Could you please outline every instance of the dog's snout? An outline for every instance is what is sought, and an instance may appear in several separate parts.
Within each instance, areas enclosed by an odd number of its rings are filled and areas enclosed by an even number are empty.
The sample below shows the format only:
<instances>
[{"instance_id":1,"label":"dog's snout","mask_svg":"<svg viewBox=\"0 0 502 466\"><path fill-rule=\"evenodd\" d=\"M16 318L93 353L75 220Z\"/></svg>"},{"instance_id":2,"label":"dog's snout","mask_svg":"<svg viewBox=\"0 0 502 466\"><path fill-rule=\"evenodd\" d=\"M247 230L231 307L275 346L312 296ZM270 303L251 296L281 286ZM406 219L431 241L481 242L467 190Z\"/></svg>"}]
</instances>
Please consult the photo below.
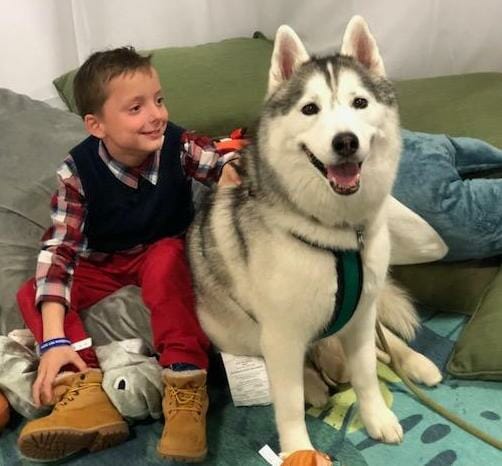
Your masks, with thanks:
<instances>
[{"instance_id":1,"label":"dog's snout","mask_svg":"<svg viewBox=\"0 0 502 466\"><path fill-rule=\"evenodd\" d=\"M335 153L347 157L354 154L358 150L359 146L359 141L357 137L354 133L348 132L338 133L333 139L332 144Z\"/></svg>"}]
</instances>

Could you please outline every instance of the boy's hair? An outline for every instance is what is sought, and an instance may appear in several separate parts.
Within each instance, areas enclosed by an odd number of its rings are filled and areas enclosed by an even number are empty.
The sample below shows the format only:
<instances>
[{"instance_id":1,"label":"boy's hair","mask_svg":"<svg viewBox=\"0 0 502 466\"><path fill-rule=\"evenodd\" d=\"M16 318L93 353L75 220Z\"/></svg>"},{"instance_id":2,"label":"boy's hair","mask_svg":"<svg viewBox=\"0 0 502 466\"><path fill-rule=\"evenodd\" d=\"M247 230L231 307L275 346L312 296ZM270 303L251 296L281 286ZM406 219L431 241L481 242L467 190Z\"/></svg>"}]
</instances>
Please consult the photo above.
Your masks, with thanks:
<instances>
[{"instance_id":1,"label":"boy's hair","mask_svg":"<svg viewBox=\"0 0 502 466\"><path fill-rule=\"evenodd\" d=\"M76 73L73 83L74 98L79 113L82 118L87 114L99 114L107 98L107 85L114 78L120 75L139 70L147 71L151 69L151 55L143 56L137 53L133 46L128 46L109 50L96 52L89 56Z\"/></svg>"}]
</instances>

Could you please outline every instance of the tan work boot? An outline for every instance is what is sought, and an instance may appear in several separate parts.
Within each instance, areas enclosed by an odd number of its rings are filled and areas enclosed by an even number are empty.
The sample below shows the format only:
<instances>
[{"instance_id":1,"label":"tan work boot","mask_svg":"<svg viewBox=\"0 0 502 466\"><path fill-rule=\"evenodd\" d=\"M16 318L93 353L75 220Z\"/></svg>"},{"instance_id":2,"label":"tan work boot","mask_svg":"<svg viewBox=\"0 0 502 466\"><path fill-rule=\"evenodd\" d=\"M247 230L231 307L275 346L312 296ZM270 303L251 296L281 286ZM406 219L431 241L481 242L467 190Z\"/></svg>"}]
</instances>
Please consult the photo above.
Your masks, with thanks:
<instances>
[{"instance_id":1,"label":"tan work boot","mask_svg":"<svg viewBox=\"0 0 502 466\"><path fill-rule=\"evenodd\" d=\"M165 389L163 401L163 410L165 421L163 433L156 450L162 457L187 462L202 462L207 455L206 430L206 417L208 406L208 399L206 385L206 370L174 371L167 369L163 373L163 378L165 385Z\"/></svg>"},{"instance_id":2,"label":"tan work boot","mask_svg":"<svg viewBox=\"0 0 502 466\"><path fill-rule=\"evenodd\" d=\"M10 419L10 406L8 401L4 394L0 391L0 433L8 423Z\"/></svg>"},{"instance_id":3,"label":"tan work boot","mask_svg":"<svg viewBox=\"0 0 502 466\"><path fill-rule=\"evenodd\" d=\"M96 451L113 446L122 442L129 436L128 426L102 389L102 373L98 370L90 370L85 372L73 373L56 380L54 391L58 400L50 415L28 422L20 433L18 444L21 453L28 458L41 461L55 460L63 458L84 449L91 451Z\"/></svg>"}]
</instances>

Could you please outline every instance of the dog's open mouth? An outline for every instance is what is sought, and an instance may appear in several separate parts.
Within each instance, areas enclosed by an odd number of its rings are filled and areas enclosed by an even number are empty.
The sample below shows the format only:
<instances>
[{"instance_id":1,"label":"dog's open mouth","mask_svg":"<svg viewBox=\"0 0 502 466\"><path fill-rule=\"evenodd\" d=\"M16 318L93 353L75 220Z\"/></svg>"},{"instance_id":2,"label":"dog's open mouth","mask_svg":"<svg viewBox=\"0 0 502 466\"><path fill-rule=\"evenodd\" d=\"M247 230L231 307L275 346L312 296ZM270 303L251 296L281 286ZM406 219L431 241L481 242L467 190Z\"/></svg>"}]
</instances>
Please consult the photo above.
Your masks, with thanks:
<instances>
[{"instance_id":1,"label":"dog's open mouth","mask_svg":"<svg viewBox=\"0 0 502 466\"><path fill-rule=\"evenodd\" d=\"M317 168L326 178L335 192L342 195L349 195L357 192L360 186L360 181L361 163L351 162L347 162L339 164L326 166L311 152L305 144L302 144L301 147L308 157L313 166Z\"/></svg>"}]
</instances>

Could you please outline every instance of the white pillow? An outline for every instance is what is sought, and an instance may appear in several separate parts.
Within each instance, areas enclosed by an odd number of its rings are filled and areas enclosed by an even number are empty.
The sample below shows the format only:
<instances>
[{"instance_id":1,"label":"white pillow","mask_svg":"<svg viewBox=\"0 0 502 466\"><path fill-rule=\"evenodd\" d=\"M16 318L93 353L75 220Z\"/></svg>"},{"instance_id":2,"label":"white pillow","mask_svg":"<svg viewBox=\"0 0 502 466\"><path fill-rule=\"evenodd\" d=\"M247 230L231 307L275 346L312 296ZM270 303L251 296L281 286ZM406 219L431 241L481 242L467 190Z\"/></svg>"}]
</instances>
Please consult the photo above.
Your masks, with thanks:
<instances>
[{"instance_id":1,"label":"white pillow","mask_svg":"<svg viewBox=\"0 0 502 466\"><path fill-rule=\"evenodd\" d=\"M448 251L448 247L436 231L424 220L420 216L391 196L388 203L388 220L391 242L391 252L390 265L416 264L436 261L444 257Z\"/></svg>"}]
</instances>

